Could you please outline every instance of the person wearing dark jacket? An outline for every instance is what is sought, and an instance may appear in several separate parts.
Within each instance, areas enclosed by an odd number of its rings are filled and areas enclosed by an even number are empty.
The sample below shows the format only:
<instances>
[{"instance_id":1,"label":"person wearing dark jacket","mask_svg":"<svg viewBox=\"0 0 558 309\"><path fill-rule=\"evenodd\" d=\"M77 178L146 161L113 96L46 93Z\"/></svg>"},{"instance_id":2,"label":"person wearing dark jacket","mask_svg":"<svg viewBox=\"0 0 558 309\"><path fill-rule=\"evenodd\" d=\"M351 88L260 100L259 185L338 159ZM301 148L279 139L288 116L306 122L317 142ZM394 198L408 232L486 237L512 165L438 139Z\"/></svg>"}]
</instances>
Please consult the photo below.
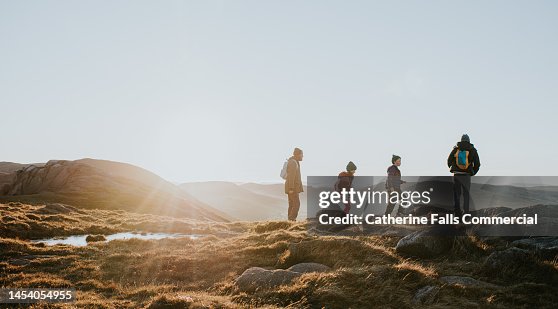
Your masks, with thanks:
<instances>
[{"instance_id":1,"label":"person wearing dark jacket","mask_svg":"<svg viewBox=\"0 0 558 309\"><path fill-rule=\"evenodd\" d=\"M450 153L447 160L447 164L450 169L450 172L454 174L453 181L454 211L457 216L461 216L460 200L463 192L463 212L468 214L469 208L471 177L478 173L480 166L480 161L478 153L474 145L470 143L470 137L465 133L460 140Z\"/></svg>"},{"instance_id":2,"label":"person wearing dark jacket","mask_svg":"<svg viewBox=\"0 0 558 309\"><path fill-rule=\"evenodd\" d=\"M387 174L388 174L385 186L388 192L388 204L386 208L385 215L391 215L395 205L395 203L391 203L391 196L392 192L396 192L401 195L401 190L400 185L406 182L401 180L401 173L398 167L401 165L401 157L393 154L392 159L392 164L387 170ZM398 207L397 215L401 215L402 213L401 207Z\"/></svg>"},{"instance_id":3,"label":"person wearing dark jacket","mask_svg":"<svg viewBox=\"0 0 558 309\"><path fill-rule=\"evenodd\" d=\"M300 206L300 200L299 195L303 190L303 186L301 176L300 167L300 163L303 159L303 152L300 148L295 148L293 152L293 156L289 158L287 168L287 176L285 182L285 192L288 196L288 220L292 221L296 221L298 214Z\"/></svg>"},{"instance_id":4,"label":"person wearing dark jacket","mask_svg":"<svg viewBox=\"0 0 558 309\"><path fill-rule=\"evenodd\" d=\"M338 176L338 179L334 186L335 191L340 192L344 189L348 191L351 189L355 174L357 167L351 160L346 167L346 171L342 171ZM344 206L344 211L347 215L350 212L351 204L347 202Z\"/></svg>"}]
</instances>

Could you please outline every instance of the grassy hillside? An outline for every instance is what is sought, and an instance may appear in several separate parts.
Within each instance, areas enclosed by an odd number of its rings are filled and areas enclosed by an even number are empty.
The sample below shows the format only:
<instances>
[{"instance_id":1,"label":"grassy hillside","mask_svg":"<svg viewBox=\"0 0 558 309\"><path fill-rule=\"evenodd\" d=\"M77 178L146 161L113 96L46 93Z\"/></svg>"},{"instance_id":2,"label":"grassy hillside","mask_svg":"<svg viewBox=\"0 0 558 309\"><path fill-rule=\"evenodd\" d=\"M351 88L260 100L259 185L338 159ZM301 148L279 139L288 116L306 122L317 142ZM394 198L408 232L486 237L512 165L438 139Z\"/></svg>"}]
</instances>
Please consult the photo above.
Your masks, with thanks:
<instances>
[{"instance_id":1,"label":"grassy hillside","mask_svg":"<svg viewBox=\"0 0 558 309\"><path fill-rule=\"evenodd\" d=\"M473 237L463 237L455 240L452 250L441 257L429 259L411 259L400 256L394 249L398 237L363 236L357 233L341 236L314 236L308 233L308 223L294 223L282 221L271 221L252 223L213 223L117 211L81 210L58 204L37 206L13 203L0 205L0 285L12 287L75 287L78 292L77 306L103 308L236 308L257 307L326 308L417 307L413 299L417 291L426 286L435 286L439 289L430 307L438 308L457 307L484 307L507 308L511 307L552 308L558 300L557 275L558 262L539 260L519 270L511 269L494 274L484 271L482 266L490 252L509 246L507 240L485 243ZM159 240L122 240L94 243L85 247L59 246L50 247L15 238L27 224L30 234L21 234L21 238L28 238L85 233L109 233L126 230L159 231L204 234L202 238L194 240L187 238ZM284 269L301 262L316 262L332 267L330 272L304 274L289 284L270 289L264 287L253 292L241 292L234 281L247 268L255 266L271 269ZM484 287L441 283L441 277L454 275L471 277L487 283Z\"/></svg>"}]
</instances>

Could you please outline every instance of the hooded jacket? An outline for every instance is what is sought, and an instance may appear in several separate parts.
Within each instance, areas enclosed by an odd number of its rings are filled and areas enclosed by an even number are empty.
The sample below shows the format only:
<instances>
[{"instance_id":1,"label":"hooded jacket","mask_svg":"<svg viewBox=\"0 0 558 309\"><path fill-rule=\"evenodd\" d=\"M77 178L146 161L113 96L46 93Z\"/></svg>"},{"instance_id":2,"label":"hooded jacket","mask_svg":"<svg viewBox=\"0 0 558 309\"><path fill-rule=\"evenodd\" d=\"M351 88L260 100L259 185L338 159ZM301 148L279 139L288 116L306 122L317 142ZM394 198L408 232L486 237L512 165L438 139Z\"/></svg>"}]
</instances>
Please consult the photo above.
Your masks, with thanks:
<instances>
[{"instance_id":1,"label":"hooded jacket","mask_svg":"<svg viewBox=\"0 0 558 309\"><path fill-rule=\"evenodd\" d=\"M457 145L453 148L448 157L447 164L450 169L450 172L456 174L468 174L472 176L476 175L478 173L480 166L480 159L477 151L473 144L465 141L457 142ZM455 155L458 150L464 150L469 151L468 162L469 160L469 167L465 170L460 169L457 165Z\"/></svg>"}]
</instances>

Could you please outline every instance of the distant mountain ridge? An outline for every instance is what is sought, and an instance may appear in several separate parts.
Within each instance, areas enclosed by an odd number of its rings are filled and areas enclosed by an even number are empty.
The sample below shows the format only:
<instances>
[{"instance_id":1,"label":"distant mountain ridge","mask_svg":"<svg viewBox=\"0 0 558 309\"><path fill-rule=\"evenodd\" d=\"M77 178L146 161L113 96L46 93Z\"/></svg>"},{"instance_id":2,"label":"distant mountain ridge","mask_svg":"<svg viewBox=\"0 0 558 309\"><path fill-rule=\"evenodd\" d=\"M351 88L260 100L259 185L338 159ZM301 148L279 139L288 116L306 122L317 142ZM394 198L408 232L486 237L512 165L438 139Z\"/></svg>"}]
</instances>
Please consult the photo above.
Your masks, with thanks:
<instances>
[{"instance_id":1,"label":"distant mountain ridge","mask_svg":"<svg viewBox=\"0 0 558 309\"><path fill-rule=\"evenodd\" d=\"M208 181L206 182L194 182L181 184L180 188L197 199L215 208L240 221L281 220L286 220L287 216L288 204L287 196L284 192L284 184L280 183L274 184L267 184L249 183L239 184L231 182L219 181ZM306 218L306 191L300 195L301 205L298 218L302 220Z\"/></svg>"}]
</instances>

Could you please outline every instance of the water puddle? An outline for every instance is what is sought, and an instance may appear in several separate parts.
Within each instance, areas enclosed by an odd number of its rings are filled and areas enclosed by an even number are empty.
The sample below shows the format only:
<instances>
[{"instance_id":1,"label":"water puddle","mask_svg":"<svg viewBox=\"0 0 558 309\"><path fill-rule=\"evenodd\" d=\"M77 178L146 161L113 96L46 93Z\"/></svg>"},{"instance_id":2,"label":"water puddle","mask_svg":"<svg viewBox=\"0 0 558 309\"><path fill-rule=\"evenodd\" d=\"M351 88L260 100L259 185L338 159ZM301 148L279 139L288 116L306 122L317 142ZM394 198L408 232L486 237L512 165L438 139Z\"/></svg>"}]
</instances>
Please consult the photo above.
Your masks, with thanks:
<instances>
[{"instance_id":1,"label":"water puddle","mask_svg":"<svg viewBox=\"0 0 558 309\"><path fill-rule=\"evenodd\" d=\"M181 238L186 237L192 239L197 239L201 237L201 235L169 233L145 233L125 232L108 235L104 235L107 241L115 240L120 239L133 239L156 240L168 238ZM60 244L78 246L86 246L87 244L86 239L88 235L73 235L75 236L62 237L58 237L36 240L32 240L32 242L37 243L43 243L50 246Z\"/></svg>"}]
</instances>

